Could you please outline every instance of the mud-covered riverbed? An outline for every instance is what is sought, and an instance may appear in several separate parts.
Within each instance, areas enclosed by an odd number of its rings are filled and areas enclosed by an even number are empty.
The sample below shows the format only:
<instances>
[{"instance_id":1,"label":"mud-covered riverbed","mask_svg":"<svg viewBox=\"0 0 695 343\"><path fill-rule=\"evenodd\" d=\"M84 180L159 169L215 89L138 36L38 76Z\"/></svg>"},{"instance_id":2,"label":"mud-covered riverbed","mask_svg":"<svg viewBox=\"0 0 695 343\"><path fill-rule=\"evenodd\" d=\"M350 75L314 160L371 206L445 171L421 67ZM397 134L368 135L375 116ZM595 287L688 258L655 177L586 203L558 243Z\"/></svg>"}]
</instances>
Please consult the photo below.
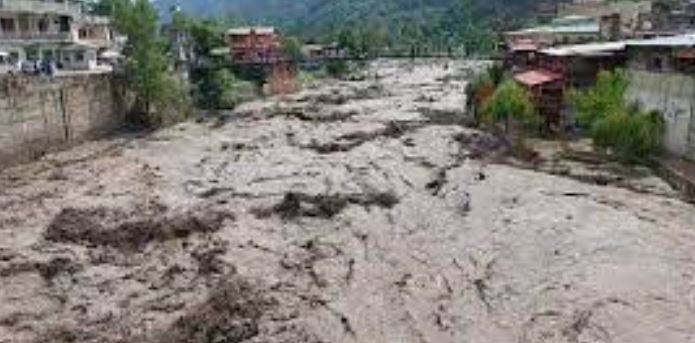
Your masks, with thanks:
<instances>
[{"instance_id":1,"label":"mud-covered riverbed","mask_svg":"<svg viewBox=\"0 0 695 343\"><path fill-rule=\"evenodd\" d=\"M476 62L416 62L375 62L366 81L325 82L292 97L250 102L223 121L187 122L145 137L119 138L92 143L0 173L0 342L508 342L695 342L695 207L680 201L661 181L650 178L648 188L598 186L576 177L556 176L499 163L509 146L493 136L454 124L450 117L464 108L464 84Z\"/></svg>"}]
</instances>

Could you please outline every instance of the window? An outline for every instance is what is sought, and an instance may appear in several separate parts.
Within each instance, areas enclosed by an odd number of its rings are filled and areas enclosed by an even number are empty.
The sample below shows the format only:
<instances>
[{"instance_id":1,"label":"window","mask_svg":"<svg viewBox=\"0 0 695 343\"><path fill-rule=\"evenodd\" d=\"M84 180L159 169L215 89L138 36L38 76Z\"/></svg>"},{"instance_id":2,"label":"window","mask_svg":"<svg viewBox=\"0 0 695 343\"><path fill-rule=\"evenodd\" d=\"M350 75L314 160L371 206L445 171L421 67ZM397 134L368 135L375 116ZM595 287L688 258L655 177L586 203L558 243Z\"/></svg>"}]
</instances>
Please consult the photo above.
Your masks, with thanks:
<instances>
[{"instance_id":1,"label":"window","mask_svg":"<svg viewBox=\"0 0 695 343\"><path fill-rule=\"evenodd\" d=\"M0 18L0 28L1 28L3 32L14 32L15 30L15 23L14 19L10 18Z\"/></svg>"},{"instance_id":2,"label":"window","mask_svg":"<svg viewBox=\"0 0 695 343\"><path fill-rule=\"evenodd\" d=\"M70 17L66 16L61 16L59 19L59 28L61 32L68 32L71 30L70 27Z\"/></svg>"},{"instance_id":3,"label":"window","mask_svg":"<svg viewBox=\"0 0 695 343\"><path fill-rule=\"evenodd\" d=\"M40 32L46 32L48 31L49 23L47 18L40 18L38 22L38 28Z\"/></svg>"},{"instance_id":4,"label":"window","mask_svg":"<svg viewBox=\"0 0 695 343\"><path fill-rule=\"evenodd\" d=\"M29 32L33 30L31 28L30 25L30 19L28 15L22 14L18 16L18 23L19 31L25 32Z\"/></svg>"},{"instance_id":5,"label":"window","mask_svg":"<svg viewBox=\"0 0 695 343\"><path fill-rule=\"evenodd\" d=\"M31 47L33 48L27 48L26 51L26 59L29 60L37 60L39 57L39 51L35 48Z\"/></svg>"},{"instance_id":6,"label":"window","mask_svg":"<svg viewBox=\"0 0 695 343\"><path fill-rule=\"evenodd\" d=\"M76 62L83 62L85 58L85 54L84 51L77 51L75 54L75 58Z\"/></svg>"},{"instance_id":7,"label":"window","mask_svg":"<svg viewBox=\"0 0 695 343\"><path fill-rule=\"evenodd\" d=\"M45 60L53 60L54 58L54 54L53 50L43 50L42 53L42 58Z\"/></svg>"}]
</instances>

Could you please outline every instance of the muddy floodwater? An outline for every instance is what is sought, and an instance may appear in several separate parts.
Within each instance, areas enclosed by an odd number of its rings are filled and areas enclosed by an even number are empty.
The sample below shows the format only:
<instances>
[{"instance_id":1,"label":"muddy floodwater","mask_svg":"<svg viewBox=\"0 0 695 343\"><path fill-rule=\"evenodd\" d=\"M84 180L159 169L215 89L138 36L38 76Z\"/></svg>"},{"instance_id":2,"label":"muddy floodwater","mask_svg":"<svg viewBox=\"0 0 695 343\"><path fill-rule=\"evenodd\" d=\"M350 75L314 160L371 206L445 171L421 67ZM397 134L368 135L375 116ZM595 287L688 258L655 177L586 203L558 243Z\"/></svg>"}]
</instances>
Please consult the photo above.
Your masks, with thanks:
<instances>
[{"instance_id":1,"label":"muddy floodwater","mask_svg":"<svg viewBox=\"0 0 695 343\"><path fill-rule=\"evenodd\" d=\"M589 342L672 343L695 342L695 210L659 179L649 175L628 185L590 182L594 179L572 175L583 167L574 164L561 174L549 168L527 169L508 161L509 144L497 137L463 126L464 86L481 62L422 61L410 62L376 61L361 78L351 81L322 81L296 95L250 102L218 119L190 121L146 135L125 136L89 143L0 173L0 342L177 342L194 343L335 342L391 343L502 342Z\"/></svg>"}]
</instances>

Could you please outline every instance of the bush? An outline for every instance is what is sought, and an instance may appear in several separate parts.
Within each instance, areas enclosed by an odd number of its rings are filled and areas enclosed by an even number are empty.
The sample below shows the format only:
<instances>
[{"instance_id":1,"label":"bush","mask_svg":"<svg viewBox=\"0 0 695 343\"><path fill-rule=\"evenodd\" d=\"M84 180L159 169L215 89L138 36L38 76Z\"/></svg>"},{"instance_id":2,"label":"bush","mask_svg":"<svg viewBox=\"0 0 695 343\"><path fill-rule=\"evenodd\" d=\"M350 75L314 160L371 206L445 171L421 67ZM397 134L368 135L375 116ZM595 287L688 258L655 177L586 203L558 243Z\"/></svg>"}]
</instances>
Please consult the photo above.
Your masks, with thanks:
<instances>
[{"instance_id":1,"label":"bush","mask_svg":"<svg viewBox=\"0 0 695 343\"><path fill-rule=\"evenodd\" d=\"M149 125L156 126L168 125L186 119L190 114L192 110L192 102L189 95L189 90L184 81L174 76L168 75L164 77L161 95L154 99L152 104L155 110L149 117Z\"/></svg>"},{"instance_id":2,"label":"bush","mask_svg":"<svg viewBox=\"0 0 695 343\"><path fill-rule=\"evenodd\" d=\"M466 88L466 109L470 114L472 111L475 122L479 124L482 120L482 111L480 110L485 108L497 88L504 78L504 69L498 64L493 64L487 68L484 72L476 76Z\"/></svg>"},{"instance_id":3,"label":"bush","mask_svg":"<svg viewBox=\"0 0 695 343\"><path fill-rule=\"evenodd\" d=\"M659 152L661 148L664 129L664 123L662 115L657 112L644 112L634 107L627 107L617 110L602 118L596 120L590 128L590 133L596 146L610 151L618 158L626 162L641 162L650 156Z\"/></svg>"},{"instance_id":4,"label":"bush","mask_svg":"<svg viewBox=\"0 0 695 343\"><path fill-rule=\"evenodd\" d=\"M508 130L508 126L510 119L514 119L528 127L536 127L540 122L540 118L532 101L531 94L521 86L512 80L508 80L502 82L494 92L484 108L484 112L487 120L491 122L505 122L505 130Z\"/></svg>"},{"instance_id":5,"label":"bush","mask_svg":"<svg viewBox=\"0 0 695 343\"><path fill-rule=\"evenodd\" d=\"M494 63L487 67L485 72L485 76L492 82L495 87L499 86L504 80L505 71L502 65L498 63Z\"/></svg>"},{"instance_id":6,"label":"bush","mask_svg":"<svg viewBox=\"0 0 695 343\"><path fill-rule=\"evenodd\" d=\"M250 99L253 98L256 92L256 85L252 82L237 78L230 72L225 69L220 71L218 76L221 80L222 92L218 101L217 107L223 109L233 109L241 103Z\"/></svg>"},{"instance_id":7,"label":"bush","mask_svg":"<svg viewBox=\"0 0 695 343\"><path fill-rule=\"evenodd\" d=\"M641 162L650 156L659 152L661 148L665 125L662 115L657 111L647 112L641 111L637 105L628 105L625 101L625 94L629 85L629 79L624 71L619 70L614 72L601 72L594 88L581 92L573 90L570 94L570 101L578 113L578 122L587 128L595 146L611 151L615 157L627 162Z\"/></svg>"},{"instance_id":8,"label":"bush","mask_svg":"<svg viewBox=\"0 0 695 343\"><path fill-rule=\"evenodd\" d=\"M605 117L611 113L619 111L625 107L625 103L624 98L629 82L626 72L619 70L613 72L607 71L603 71L599 73L596 84L593 88L581 92L574 90L569 92L569 100L576 110L578 114L578 122L583 125L590 126L597 120Z\"/></svg>"},{"instance_id":9,"label":"bush","mask_svg":"<svg viewBox=\"0 0 695 343\"><path fill-rule=\"evenodd\" d=\"M242 102L252 97L256 91L256 87L254 83L237 78L233 73L226 69L208 69L201 72L195 85L195 98L199 106L209 109L232 109Z\"/></svg>"},{"instance_id":10,"label":"bush","mask_svg":"<svg viewBox=\"0 0 695 343\"><path fill-rule=\"evenodd\" d=\"M332 60L327 62L326 67L326 71L329 76L338 78L344 76L350 71L346 62L342 60Z\"/></svg>"}]
</instances>

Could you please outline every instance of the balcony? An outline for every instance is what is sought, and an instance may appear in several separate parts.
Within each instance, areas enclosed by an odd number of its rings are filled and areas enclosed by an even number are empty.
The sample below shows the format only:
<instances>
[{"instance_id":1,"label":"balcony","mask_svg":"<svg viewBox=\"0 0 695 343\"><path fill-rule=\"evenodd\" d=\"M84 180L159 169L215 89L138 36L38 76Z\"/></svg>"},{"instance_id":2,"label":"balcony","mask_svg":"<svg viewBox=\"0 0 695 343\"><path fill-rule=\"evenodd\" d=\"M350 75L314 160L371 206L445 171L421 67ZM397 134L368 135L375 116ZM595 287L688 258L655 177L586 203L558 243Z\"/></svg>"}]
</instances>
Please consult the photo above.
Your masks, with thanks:
<instances>
[{"instance_id":1,"label":"balcony","mask_svg":"<svg viewBox=\"0 0 695 343\"><path fill-rule=\"evenodd\" d=\"M72 16L79 15L81 12L81 4L67 0L62 2L58 2L47 0L0 0L0 12L21 13L46 14L54 14Z\"/></svg>"},{"instance_id":2,"label":"balcony","mask_svg":"<svg viewBox=\"0 0 695 343\"><path fill-rule=\"evenodd\" d=\"M20 41L23 43L48 42L69 42L73 40L73 36L71 32L39 32L15 31L13 32L0 32L0 41Z\"/></svg>"}]
</instances>

